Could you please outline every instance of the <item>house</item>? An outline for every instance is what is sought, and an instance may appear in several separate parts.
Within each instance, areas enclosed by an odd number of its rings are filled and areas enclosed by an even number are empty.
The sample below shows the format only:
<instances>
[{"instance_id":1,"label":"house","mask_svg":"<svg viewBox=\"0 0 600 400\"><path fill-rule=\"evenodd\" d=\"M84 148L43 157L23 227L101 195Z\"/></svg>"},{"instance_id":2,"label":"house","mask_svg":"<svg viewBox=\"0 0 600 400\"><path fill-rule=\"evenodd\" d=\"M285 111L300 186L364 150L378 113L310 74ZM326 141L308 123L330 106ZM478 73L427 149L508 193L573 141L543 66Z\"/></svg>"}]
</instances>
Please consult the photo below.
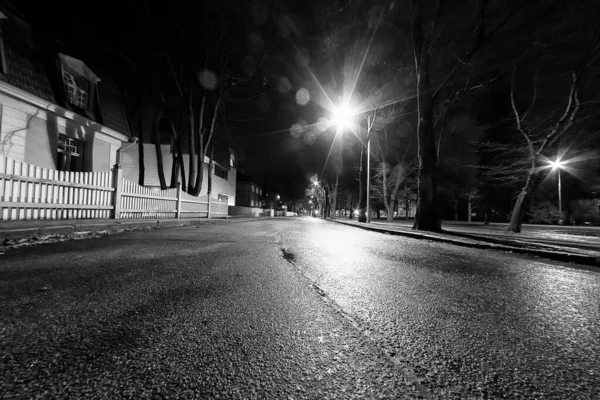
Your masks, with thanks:
<instances>
[{"instance_id":1,"label":"house","mask_svg":"<svg viewBox=\"0 0 600 400\"><path fill-rule=\"evenodd\" d=\"M230 206L235 206L237 199L236 191L237 177L234 151L225 147L221 147L221 154L215 155L212 166L212 188L211 197L221 202L225 202ZM158 190L160 186L155 145L144 143L142 149L144 156L144 186ZM123 169L123 177L133 182L138 182L139 172L139 163L140 145L125 147L119 156ZM162 164L166 183L170 183L173 170L174 154L175 150L173 144L161 144ZM204 157L203 167L204 171L200 196L206 196L208 192L208 177L209 157ZM189 153L184 153L182 157L185 168L189 165ZM166 133L163 137L170 137Z\"/></svg>"},{"instance_id":2,"label":"house","mask_svg":"<svg viewBox=\"0 0 600 400\"><path fill-rule=\"evenodd\" d=\"M36 38L32 29L14 10L2 5L0 14L0 155L13 160L44 168L74 172L108 171L117 161L118 150L131 138L123 104L115 84L98 76L82 61L65 52L56 51L50 40L46 43L40 43L41 39Z\"/></svg>"}]
</instances>

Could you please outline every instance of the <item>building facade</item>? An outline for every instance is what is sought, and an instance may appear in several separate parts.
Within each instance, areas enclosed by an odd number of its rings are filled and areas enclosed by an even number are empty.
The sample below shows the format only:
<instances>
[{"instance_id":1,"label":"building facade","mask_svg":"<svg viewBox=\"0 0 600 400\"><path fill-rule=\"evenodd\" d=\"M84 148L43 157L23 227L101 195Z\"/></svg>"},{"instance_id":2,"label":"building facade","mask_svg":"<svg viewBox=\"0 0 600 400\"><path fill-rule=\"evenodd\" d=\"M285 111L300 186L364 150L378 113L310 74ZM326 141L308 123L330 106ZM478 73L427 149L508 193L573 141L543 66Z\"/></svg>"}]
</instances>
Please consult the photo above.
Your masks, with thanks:
<instances>
[{"instance_id":1,"label":"building facade","mask_svg":"<svg viewBox=\"0 0 600 400\"><path fill-rule=\"evenodd\" d=\"M115 85L108 81L104 82L81 61L66 54L54 51L48 46L40 46L33 35L31 27L13 11L0 7L0 155L39 167L63 171L78 172L107 171L116 163L118 150L130 137L124 110Z\"/></svg>"},{"instance_id":2,"label":"building facade","mask_svg":"<svg viewBox=\"0 0 600 400\"><path fill-rule=\"evenodd\" d=\"M236 201L235 205L243 207L255 207L259 208L263 206L263 191L262 187L253 182L251 177L240 173L238 173L238 177L236 191Z\"/></svg>"}]
</instances>

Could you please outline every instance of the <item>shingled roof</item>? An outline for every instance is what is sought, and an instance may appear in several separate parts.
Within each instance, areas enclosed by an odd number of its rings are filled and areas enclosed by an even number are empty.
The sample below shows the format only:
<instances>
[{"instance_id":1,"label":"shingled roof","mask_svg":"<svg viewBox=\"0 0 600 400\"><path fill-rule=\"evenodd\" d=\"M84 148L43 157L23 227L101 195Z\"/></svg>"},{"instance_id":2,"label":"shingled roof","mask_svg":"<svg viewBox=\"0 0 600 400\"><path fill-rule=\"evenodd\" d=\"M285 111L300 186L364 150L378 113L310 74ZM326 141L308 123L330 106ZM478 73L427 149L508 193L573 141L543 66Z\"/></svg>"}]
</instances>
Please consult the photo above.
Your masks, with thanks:
<instances>
[{"instance_id":1,"label":"shingled roof","mask_svg":"<svg viewBox=\"0 0 600 400\"><path fill-rule=\"evenodd\" d=\"M4 42L5 56L8 73L4 74L0 74L0 79L16 87L52 103L57 103L50 82L41 62L37 56L37 52L31 29L27 24L18 18L11 15L10 18L2 19L2 37Z\"/></svg>"},{"instance_id":2,"label":"shingled roof","mask_svg":"<svg viewBox=\"0 0 600 400\"><path fill-rule=\"evenodd\" d=\"M130 132L123 102L117 86L115 83L109 80L102 80L97 84L100 108L103 119L103 124L108 127L126 135L130 137Z\"/></svg>"}]
</instances>

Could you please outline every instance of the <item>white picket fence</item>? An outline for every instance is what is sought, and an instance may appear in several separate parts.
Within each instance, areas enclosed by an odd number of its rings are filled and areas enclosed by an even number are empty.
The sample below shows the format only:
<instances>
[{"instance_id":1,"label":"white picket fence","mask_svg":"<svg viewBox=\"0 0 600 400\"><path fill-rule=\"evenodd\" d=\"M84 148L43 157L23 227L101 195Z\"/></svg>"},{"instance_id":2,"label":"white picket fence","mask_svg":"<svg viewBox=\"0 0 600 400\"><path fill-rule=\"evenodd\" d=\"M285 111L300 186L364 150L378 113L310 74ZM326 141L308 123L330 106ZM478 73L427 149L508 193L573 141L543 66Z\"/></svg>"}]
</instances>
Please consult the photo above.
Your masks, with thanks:
<instances>
[{"instance_id":1,"label":"white picket fence","mask_svg":"<svg viewBox=\"0 0 600 400\"><path fill-rule=\"evenodd\" d=\"M122 177L122 169L118 168L105 172L66 172L37 167L2 156L0 156L0 220L63 219L106 218L127 219L150 218L154 219L171 218L204 218L213 217L227 217L228 207L227 202L220 202L205 195L196 197L182 191L180 186L176 189L159 191L144 187Z\"/></svg>"}]
</instances>

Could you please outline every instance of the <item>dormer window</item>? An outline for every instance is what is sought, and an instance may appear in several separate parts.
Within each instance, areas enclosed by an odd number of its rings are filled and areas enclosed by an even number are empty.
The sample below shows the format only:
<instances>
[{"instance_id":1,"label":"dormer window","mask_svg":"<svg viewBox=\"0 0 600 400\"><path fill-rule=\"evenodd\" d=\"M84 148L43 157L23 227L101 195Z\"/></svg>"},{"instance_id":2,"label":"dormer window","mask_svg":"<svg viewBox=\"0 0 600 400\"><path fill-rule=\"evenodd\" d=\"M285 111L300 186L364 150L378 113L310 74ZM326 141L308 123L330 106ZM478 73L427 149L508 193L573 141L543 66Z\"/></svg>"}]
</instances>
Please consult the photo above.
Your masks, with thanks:
<instances>
[{"instance_id":1,"label":"dormer window","mask_svg":"<svg viewBox=\"0 0 600 400\"><path fill-rule=\"evenodd\" d=\"M64 54L59 54L60 64L65 94L65 100L78 112L85 116L95 119L94 111L95 109L96 85L100 80L83 62L79 60Z\"/></svg>"},{"instance_id":2,"label":"dormer window","mask_svg":"<svg viewBox=\"0 0 600 400\"><path fill-rule=\"evenodd\" d=\"M85 110L89 109L88 108L88 104L89 82L85 79L70 72L66 70L63 70L63 78L66 96L68 101L72 104Z\"/></svg>"}]
</instances>

